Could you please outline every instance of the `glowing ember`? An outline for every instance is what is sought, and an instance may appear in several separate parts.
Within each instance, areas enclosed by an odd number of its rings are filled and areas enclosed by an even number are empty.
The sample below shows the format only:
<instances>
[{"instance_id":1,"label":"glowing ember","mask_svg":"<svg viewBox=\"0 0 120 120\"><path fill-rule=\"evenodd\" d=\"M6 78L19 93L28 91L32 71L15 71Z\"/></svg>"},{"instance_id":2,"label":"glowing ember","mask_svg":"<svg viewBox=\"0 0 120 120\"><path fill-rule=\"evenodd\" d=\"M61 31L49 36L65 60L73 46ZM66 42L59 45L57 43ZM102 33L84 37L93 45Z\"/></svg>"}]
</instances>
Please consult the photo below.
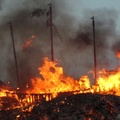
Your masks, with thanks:
<instances>
[{"instance_id":1,"label":"glowing ember","mask_svg":"<svg viewBox=\"0 0 120 120\"><path fill-rule=\"evenodd\" d=\"M27 40L25 42L22 46L22 48L21 46L22 50L26 49L27 48L32 47L33 40L37 37L34 35L32 35L31 38L30 38Z\"/></svg>"},{"instance_id":2,"label":"glowing ember","mask_svg":"<svg viewBox=\"0 0 120 120\"><path fill-rule=\"evenodd\" d=\"M119 60L120 58L120 51L117 51L116 54L116 56Z\"/></svg>"},{"instance_id":3,"label":"glowing ember","mask_svg":"<svg viewBox=\"0 0 120 120\"><path fill-rule=\"evenodd\" d=\"M5 110L13 109L20 108L21 108L22 111L22 107L24 111L24 107L28 106L30 106L28 105L32 103L36 101L33 101L32 96L30 94L22 93L24 94L19 93L18 94L16 90L14 91L9 90L4 88L1 88L0 91L0 110L4 109Z\"/></svg>"},{"instance_id":4,"label":"glowing ember","mask_svg":"<svg viewBox=\"0 0 120 120\"><path fill-rule=\"evenodd\" d=\"M7 96L7 94L8 90L2 89L0 91L0 97Z\"/></svg>"}]
</instances>

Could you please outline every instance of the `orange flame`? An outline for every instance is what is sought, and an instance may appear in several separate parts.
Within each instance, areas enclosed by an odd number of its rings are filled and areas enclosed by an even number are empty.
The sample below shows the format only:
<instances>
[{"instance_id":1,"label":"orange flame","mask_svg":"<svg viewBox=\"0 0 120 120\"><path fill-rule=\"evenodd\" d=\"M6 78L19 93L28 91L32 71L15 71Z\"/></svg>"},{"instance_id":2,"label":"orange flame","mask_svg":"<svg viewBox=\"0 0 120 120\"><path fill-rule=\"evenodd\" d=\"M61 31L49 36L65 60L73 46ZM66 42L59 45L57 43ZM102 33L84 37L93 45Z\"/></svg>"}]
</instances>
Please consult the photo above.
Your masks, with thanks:
<instances>
[{"instance_id":1,"label":"orange flame","mask_svg":"<svg viewBox=\"0 0 120 120\"><path fill-rule=\"evenodd\" d=\"M116 54L116 56L119 60L120 58L120 51L117 51Z\"/></svg>"},{"instance_id":2,"label":"orange flame","mask_svg":"<svg viewBox=\"0 0 120 120\"><path fill-rule=\"evenodd\" d=\"M36 97L39 101L41 98L40 94L42 94L42 98L44 98L47 100L49 100L55 97L61 92L72 92L72 94L83 93L93 93L108 94L112 94L120 96L120 67L114 70L107 70L103 69L97 73L97 80L94 85L90 85L90 81L88 76L87 75L81 76L79 80L77 80L69 76L64 74L63 69L63 68L59 66L57 61L52 61L47 58L44 58L43 66L38 68L41 77L36 77L31 79L32 84L33 88L30 89L27 83L26 86L26 90L27 88L26 94L22 94L25 96L21 98L18 97L17 91L11 91L7 89L0 89L0 98L5 97L9 97L14 98L18 101L19 105L18 106L14 106L13 104L13 108L18 107L24 108L24 106L28 106L30 104L34 102L36 102ZM0 102L0 110L3 106L2 105L2 102ZM34 106L31 106L30 111L31 109ZM90 72L93 73L95 72Z\"/></svg>"},{"instance_id":3,"label":"orange flame","mask_svg":"<svg viewBox=\"0 0 120 120\"><path fill-rule=\"evenodd\" d=\"M98 72L98 76L96 84L90 86L90 81L87 75L83 76L81 76L79 80L77 80L71 77L64 74L63 69L62 67L58 66L56 60L55 62L51 61L47 58L46 59L45 57L43 66L38 68L39 71L41 76L43 77L39 78L41 77L32 78L31 80L33 87L32 89L27 92L32 93L52 93L54 98L55 97L56 97L59 92L66 92L75 91L79 91L79 93L91 92L94 93L111 94L120 95L120 70L119 68L115 70L109 71L108 71L104 69Z\"/></svg>"},{"instance_id":4,"label":"orange flame","mask_svg":"<svg viewBox=\"0 0 120 120\"><path fill-rule=\"evenodd\" d=\"M22 47L22 51L23 50L27 48L32 47L32 45L34 38L36 38L35 34L34 36L33 34L29 39L25 41L26 42L22 45L21 49Z\"/></svg>"},{"instance_id":5,"label":"orange flame","mask_svg":"<svg viewBox=\"0 0 120 120\"><path fill-rule=\"evenodd\" d=\"M24 111L24 107L27 106L29 106L29 104L34 103L32 102L36 102L32 100L32 96L29 94L23 94L22 97L19 98L19 93L16 92L18 91L12 91L7 89L1 88L0 91L0 111L2 109L6 110L18 108L21 108L21 110ZM33 106L30 106L28 111L33 110L31 109ZM23 107L23 110L22 109Z\"/></svg>"},{"instance_id":6,"label":"orange flame","mask_svg":"<svg viewBox=\"0 0 120 120\"><path fill-rule=\"evenodd\" d=\"M98 78L97 81L97 85L93 87L95 88L94 91L96 92L110 94L120 95L120 68L119 68L115 70L109 70L111 71L104 70L106 69L101 70L101 74Z\"/></svg>"},{"instance_id":7,"label":"orange flame","mask_svg":"<svg viewBox=\"0 0 120 120\"><path fill-rule=\"evenodd\" d=\"M64 75L63 72L63 68L58 66L57 67L57 63L49 60L50 59L46 58L44 59L44 63L42 67L38 69L43 78L38 78L40 77L33 78L31 79L33 87L33 89L29 91L33 93L55 93L62 92L79 90L79 82L76 80L70 77Z\"/></svg>"}]
</instances>

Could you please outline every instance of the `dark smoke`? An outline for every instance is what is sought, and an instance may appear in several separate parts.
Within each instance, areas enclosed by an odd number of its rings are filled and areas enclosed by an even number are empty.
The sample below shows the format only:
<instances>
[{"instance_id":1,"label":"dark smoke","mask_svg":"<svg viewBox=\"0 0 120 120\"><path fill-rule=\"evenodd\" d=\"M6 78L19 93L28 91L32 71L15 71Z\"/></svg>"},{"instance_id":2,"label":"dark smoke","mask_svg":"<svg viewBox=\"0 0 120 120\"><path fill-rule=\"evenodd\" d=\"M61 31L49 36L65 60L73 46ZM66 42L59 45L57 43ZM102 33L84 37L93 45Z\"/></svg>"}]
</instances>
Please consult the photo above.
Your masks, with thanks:
<instances>
[{"instance_id":1,"label":"dark smoke","mask_svg":"<svg viewBox=\"0 0 120 120\"><path fill-rule=\"evenodd\" d=\"M74 48L81 50L79 51L84 51L86 49L92 49L93 45L92 26L92 20L90 20L91 16L93 16L94 14L95 20L95 32L96 46L97 60L99 64L98 63L98 67L102 65L102 68L106 63L108 67L109 66L108 63L109 60L106 55L108 51L110 48L109 43L109 39L114 38L112 37L116 36L116 29L115 31L116 26L116 22L117 14L114 10L101 9L99 10L91 11L87 11L85 15L86 15L84 21L86 22L81 22L79 25L79 29L76 33L76 36L70 41L72 42L71 45L74 46L76 47ZM114 39L116 39L115 37Z\"/></svg>"},{"instance_id":2,"label":"dark smoke","mask_svg":"<svg viewBox=\"0 0 120 120\"><path fill-rule=\"evenodd\" d=\"M111 43L116 40L117 33L116 32L116 26L117 12L113 10L103 9L97 9L99 10L91 11L86 11L82 14L85 14L83 18L78 21L70 16L66 16L63 14L61 18L62 18L61 23L65 23L64 25L62 24L58 25L63 27L60 28L63 30L65 29L67 31L62 34L66 35L65 38L67 38L65 42L65 46L63 46L63 50L66 57L63 58L62 55L63 55L61 51L61 56L62 58L64 61L65 70L70 74L73 76L78 77L78 75L81 75L93 68L93 45L92 26L92 22L91 17L94 16L95 18L95 22L96 42L96 47L97 59L97 63L98 69L105 68L113 68L116 63L116 59L115 56L111 50ZM77 24L76 30L74 27L76 22ZM112 64L110 63L113 62Z\"/></svg>"},{"instance_id":3,"label":"dark smoke","mask_svg":"<svg viewBox=\"0 0 120 120\"><path fill-rule=\"evenodd\" d=\"M12 42L8 22L12 20L16 48L18 63L21 87L25 88L25 84L30 83L30 78L38 76L39 78L39 72L37 68L42 65L42 61L44 57L50 57L50 33L49 29L46 25L47 16L46 15L38 17L31 17L32 11L38 8L44 9L45 7L48 12L48 5L51 1L39 0L20 0L22 1L16 0L0 0L0 11L1 9L0 16L1 17L0 24L0 47L1 59L0 74L1 80L5 82L10 81L12 82L12 86L16 87L16 78L14 58L13 53L12 46ZM79 79L80 75L87 74L88 71L93 69L93 50L92 27L92 22L91 17L95 15L96 29L96 41L97 53L98 67L106 66L107 67L111 65L111 58L108 56L111 52L110 40L113 41L113 39L116 40L116 19L117 15L116 11L104 9L100 10L93 11L89 10L79 14L85 14L83 18L78 19L70 12L73 10L69 5L68 7L67 1L63 1L55 0L57 1L52 1L53 5L53 21L58 31L61 36L63 41L59 38L57 33L54 30L54 54L56 59L59 59L64 69L65 73ZM21 47L27 39L33 35L37 36L33 42L33 46L25 50L21 50Z\"/></svg>"},{"instance_id":4,"label":"dark smoke","mask_svg":"<svg viewBox=\"0 0 120 120\"><path fill-rule=\"evenodd\" d=\"M118 40L112 45L112 49L116 54L116 52L120 52L120 40Z\"/></svg>"}]
</instances>

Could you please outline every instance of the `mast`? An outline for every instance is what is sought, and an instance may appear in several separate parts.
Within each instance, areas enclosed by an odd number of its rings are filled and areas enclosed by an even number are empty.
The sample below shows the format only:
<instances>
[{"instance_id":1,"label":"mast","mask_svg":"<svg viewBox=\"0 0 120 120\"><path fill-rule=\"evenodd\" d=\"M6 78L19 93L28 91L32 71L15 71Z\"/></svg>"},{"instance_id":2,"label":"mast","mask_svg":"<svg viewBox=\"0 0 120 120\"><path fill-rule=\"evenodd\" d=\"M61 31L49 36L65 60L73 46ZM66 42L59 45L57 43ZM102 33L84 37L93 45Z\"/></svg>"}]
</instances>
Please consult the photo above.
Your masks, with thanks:
<instances>
[{"instance_id":1,"label":"mast","mask_svg":"<svg viewBox=\"0 0 120 120\"><path fill-rule=\"evenodd\" d=\"M96 54L96 47L95 34L95 21L94 16L90 19L92 19L93 33L93 44L94 58L94 84L96 84L97 78L97 67Z\"/></svg>"},{"instance_id":2,"label":"mast","mask_svg":"<svg viewBox=\"0 0 120 120\"><path fill-rule=\"evenodd\" d=\"M13 50L15 63L16 72L17 82L17 89L19 89L19 74L18 69L17 58L16 53L14 40L13 31L12 23L11 22L9 23L10 27L11 36L12 40Z\"/></svg>"}]
</instances>

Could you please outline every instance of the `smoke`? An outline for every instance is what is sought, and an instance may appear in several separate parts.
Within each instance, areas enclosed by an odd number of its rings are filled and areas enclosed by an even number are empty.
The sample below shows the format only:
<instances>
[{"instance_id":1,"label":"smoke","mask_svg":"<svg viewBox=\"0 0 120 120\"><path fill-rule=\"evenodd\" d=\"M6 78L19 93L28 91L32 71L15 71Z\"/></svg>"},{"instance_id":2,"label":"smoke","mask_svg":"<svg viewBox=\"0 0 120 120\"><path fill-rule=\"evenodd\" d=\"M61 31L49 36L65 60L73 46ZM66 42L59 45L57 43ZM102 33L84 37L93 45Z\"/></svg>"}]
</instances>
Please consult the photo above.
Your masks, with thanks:
<instances>
[{"instance_id":1,"label":"smoke","mask_svg":"<svg viewBox=\"0 0 120 120\"><path fill-rule=\"evenodd\" d=\"M79 19L75 15L72 11L73 9L67 1L61 1L57 0L55 1L35 0L37 1L29 0L0 0L0 11L1 9L0 16L1 20L0 21L0 39L1 37L0 46L0 54L1 58L0 73L1 80L5 82L10 81L12 86L16 87L16 76L14 59L12 46L12 42L8 22L12 21L14 37L15 41L19 72L21 86L24 87L26 83L30 83L30 78L40 76L38 72L38 67L42 65L42 61L44 57L50 57L50 31L46 24L47 16L45 15L39 17L39 18L35 17L31 17L33 11L37 8L45 9L47 12L49 7L48 5L51 1L53 5L53 22L57 29L62 39L62 41L57 34L54 29L54 53L55 59L59 60L64 69L65 73L78 79L81 75L86 74L93 68L93 50L92 27L92 22L91 17L95 15L96 35L96 44L97 54L98 68L105 67L111 67L111 59L116 60L112 51L111 48L113 44L113 40L116 41L116 35L117 37L116 28L116 21L117 15L116 11L112 10L104 9L100 9L95 11L87 10L83 13L83 17ZM21 51L21 47L27 39L29 39L33 35L37 36L31 45L33 46Z\"/></svg>"},{"instance_id":2,"label":"smoke","mask_svg":"<svg viewBox=\"0 0 120 120\"><path fill-rule=\"evenodd\" d=\"M99 66L104 67L105 64L109 64L109 60L107 54L109 49L110 50L111 48L109 43L110 39L114 39L115 42L116 40L116 22L117 15L116 11L112 10L102 9L103 10L100 9L93 11L86 11L85 14L86 15L83 22L81 22L79 26L79 30L77 32L75 37L73 38L72 39L72 46L75 46L76 49L80 49L79 50L84 52L84 49L88 49L91 50L93 49L93 45L92 26L92 20L90 20L91 16L95 15L95 32L96 46L97 60L99 64L98 63L98 68ZM93 55L91 54L90 52L91 56L93 56ZM93 59L91 57L89 58ZM109 66L111 65L106 65ZM89 55L89 52L88 53Z\"/></svg>"},{"instance_id":3,"label":"smoke","mask_svg":"<svg viewBox=\"0 0 120 120\"><path fill-rule=\"evenodd\" d=\"M17 0L11 1L13 0L7 0L3 1L0 1L1 3L1 7L0 18L1 16L0 24L1 34L0 32L1 39L0 43L1 47L0 46L1 52L1 70L0 77L1 75L1 80L5 82L11 81L11 85L15 87L17 82L16 81L16 75L14 58L12 46L12 42L10 33L10 29L8 23L10 21L12 21L14 38L15 40L15 44L18 62L19 73L20 79L20 84L24 86L25 86L25 84L29 82L30 78L36 75L37 73L37 69L43 57L47 56L47 51L50 51L48 47L49 45L48 37L49 39L48 29L45 24L45 21L46 17L44 16L40 18L32 18L31 16L34 9L39 8L44 9L42 8L49 7L46 5L50 2L49 1L45 2L44 0L34 2L33 0L29 1L30 0L23 0L21 1ZM22 51L21 49L22 43L23 45L25 41L33 35L36 35L37 37L34 44L32 48Z\"/></svg>"},{"instance_id":4,"label":"smoke","mask_svg":"<svg viewBox=\"0 0 120 120\"><path fill-rule=\"evenodd\" d=\"M120 40L119 40L114 44L113 44L112 48L114 52L120 52L120 46L119 48L120 44Z\"/></svg>"},{"instance_id":5,"label":"smoke","mask_svg":"<svg viewBox=\"0 0 120 120\"><path fill-rule=\"evenodd\" d=\"M82 75L93 69L94 65L93 60L93 48L92 23L91 17L94 16L95 18L95 25L96 39L97 67L99 69L104 68L108 69L112 69L116 66L117 62L115 55L111 49L111 44L113 45L114 41L115 43L117 39L116 22L117 16L117 12L114 10L102 9L98 9L94 11L90 10L89 11L87 10L82 14L84 14L82 19L76 19L71 17L73 16L66 16L63 14L62 16L61 24L59 24L59 27L62 31L67 30L61 35L65 35L65 43L62 47L61 54L60 58L62 58L63 63L65 67L66 72L75 77L78 79ZM64 27L62 23L66 23L64 25ZM60 25L61 26L63 27L60 28ZM63 54L64 52L64 56L63 58ZM112 61L112 65L111 63Z\"/></svg>"}]
</instances>

